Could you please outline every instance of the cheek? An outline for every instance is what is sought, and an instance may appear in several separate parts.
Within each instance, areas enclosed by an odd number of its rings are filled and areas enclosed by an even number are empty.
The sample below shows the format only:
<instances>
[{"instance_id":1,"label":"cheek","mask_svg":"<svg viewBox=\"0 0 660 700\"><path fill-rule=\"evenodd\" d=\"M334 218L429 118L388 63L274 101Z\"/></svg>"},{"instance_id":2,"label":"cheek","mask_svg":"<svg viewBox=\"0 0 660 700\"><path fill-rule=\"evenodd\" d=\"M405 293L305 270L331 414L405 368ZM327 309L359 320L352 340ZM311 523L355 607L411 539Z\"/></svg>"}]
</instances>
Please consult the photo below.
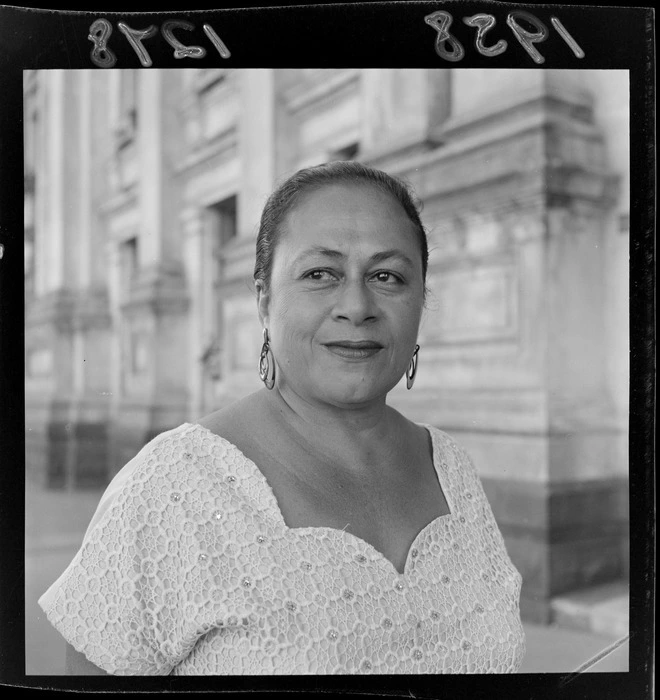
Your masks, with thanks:
<instances>
[{"instance_id":1,"label":"cheek","mask_svg":"<svg viewBox=\"0 0 660 700\"><path fill-rule=\"evenodd\" d=\"M279 340L280 345L284 345L293 340L300 341L314 335L322 319L322 314L309 296L297 294L282 288L272 300L270 310L270 319L273 338Z\"/></svg>"},{"instance_id":2,"label":"cheek","mask_svg":"<svg viewBox=\"0 0 660 700\"><path fill-rule=\"evenodd\" d=\"M407 334L412 331L417 332L421 321L423 308L422 301L415 298L405 302L402 305L397 311L397 323L401 332Z\"/></svg>"}]
</instances>

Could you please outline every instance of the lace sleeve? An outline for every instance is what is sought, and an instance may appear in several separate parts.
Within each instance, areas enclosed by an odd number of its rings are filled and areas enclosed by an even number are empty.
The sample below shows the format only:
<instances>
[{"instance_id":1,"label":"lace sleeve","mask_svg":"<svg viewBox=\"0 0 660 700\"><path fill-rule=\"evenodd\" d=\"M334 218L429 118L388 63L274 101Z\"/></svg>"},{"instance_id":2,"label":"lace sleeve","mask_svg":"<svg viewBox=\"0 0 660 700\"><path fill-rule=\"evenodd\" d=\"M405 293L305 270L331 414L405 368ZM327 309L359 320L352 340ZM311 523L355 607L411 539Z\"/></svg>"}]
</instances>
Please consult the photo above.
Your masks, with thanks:
<instances>
[{"instance_id":1,"label":"lace sleeve","mask_svg":"<svg viewBox=\"0 0 660 700\"><path fill-rule=\"evenodd\" d=\"M176 456L166 455L156 446L164 442L158 438L144 448L118 475L105 493L91 522L80 549L66 570L38 601L48 619L70 644L95 664L109 673L120 675L167 675L178 662L187 655L194 640L186 645L181 629L183 610L181 576L186 567L177 536L177 510L162 485L167 482L167 466Z\"/></svg>"}]
</instances>

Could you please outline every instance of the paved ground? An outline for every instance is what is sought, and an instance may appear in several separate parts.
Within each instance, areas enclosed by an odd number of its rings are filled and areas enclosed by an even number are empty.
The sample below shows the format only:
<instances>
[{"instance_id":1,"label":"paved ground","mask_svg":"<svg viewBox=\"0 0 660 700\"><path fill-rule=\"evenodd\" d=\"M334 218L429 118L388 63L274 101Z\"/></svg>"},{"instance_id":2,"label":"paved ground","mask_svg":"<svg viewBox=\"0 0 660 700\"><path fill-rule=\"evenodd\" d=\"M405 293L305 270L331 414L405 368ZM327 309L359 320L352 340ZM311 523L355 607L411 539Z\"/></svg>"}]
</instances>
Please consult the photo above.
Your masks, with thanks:
<instances>
[{"instance_id":1,"label":"paved ground","mask_svg":"<svg viewBox=\"0 0 660 700\"><path fill-rule=\"evenodd\" d=\"M61 675L64 669L64 641L47 621L37 603L37 599L63 571L77 550L87 525L100 497L99 491L65 492L49 492L29 487L26 497L26 675ZM581 631L558 626L541 626L526 624L527 654L520 673L571 672L617 640L617 628L600 624L604 632ZM592 672L628 671L627 644L591 668ZM601 594L593 607L603 611L607 607ZM618 601L620 605L621 593L617 588Z\"/></svg>"}]
</instances>

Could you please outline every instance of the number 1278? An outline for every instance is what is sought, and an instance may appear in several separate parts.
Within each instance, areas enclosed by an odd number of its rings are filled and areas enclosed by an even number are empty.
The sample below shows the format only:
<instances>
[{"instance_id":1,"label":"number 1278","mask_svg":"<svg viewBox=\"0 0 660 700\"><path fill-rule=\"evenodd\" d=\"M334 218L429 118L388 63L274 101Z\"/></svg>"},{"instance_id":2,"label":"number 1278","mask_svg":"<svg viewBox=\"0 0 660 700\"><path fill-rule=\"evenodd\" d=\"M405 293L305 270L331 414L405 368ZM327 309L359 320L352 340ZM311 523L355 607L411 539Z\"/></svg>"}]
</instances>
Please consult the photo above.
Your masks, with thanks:
<instances>
[{"instance_id":1,"label":"number 1278","mask_svg":"<svg viewBox=\"0 0 660 700\"><path fill-rule=\"evenodd\" d=\"M108 41L113 30L111 23L107 20L102 18L94 21L90 26L88 38L95 45L89 57L96 66L103 68L112 68L118 60L108 45ZM174 50L174 57L178 59L186 58L201 59L206 55L206 50L200 46L187 46L174 36L174 29L192 31L194 27L193 23L183 20L172 20L162 23L161 34L166 41ZM149 67L153 64L151 58L142 42L158 34L157 26L152 25L143 30L135 30L123 22L117 22L118 29L125 37L137 55L143 67ZM223 59L229 58L231 54L224 43L209 24L203 24L203 30L215 48Z\"/></svg>"}]
</instances>

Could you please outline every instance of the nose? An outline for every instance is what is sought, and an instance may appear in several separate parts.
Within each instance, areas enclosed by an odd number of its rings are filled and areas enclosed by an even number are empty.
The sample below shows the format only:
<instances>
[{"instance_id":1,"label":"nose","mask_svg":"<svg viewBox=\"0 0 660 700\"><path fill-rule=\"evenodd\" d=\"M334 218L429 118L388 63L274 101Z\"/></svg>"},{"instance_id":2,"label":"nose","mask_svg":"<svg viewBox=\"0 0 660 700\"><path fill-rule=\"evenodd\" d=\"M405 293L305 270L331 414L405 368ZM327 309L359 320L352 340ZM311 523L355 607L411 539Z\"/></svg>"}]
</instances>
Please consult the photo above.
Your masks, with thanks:
<instances>
[{"instance_id":1,"label":"nose","mask_svg":"<svg viewBox=\"0 0 660 700\"><path fill-rule=\"evenodd\" d=\"M357 325L377 319L377 308L371 292L363 280L355 280L353 281L347 281L342 286L337 300L333 310L333 318L336 320L347 320Z\"/></svg>"}]
</instances>

